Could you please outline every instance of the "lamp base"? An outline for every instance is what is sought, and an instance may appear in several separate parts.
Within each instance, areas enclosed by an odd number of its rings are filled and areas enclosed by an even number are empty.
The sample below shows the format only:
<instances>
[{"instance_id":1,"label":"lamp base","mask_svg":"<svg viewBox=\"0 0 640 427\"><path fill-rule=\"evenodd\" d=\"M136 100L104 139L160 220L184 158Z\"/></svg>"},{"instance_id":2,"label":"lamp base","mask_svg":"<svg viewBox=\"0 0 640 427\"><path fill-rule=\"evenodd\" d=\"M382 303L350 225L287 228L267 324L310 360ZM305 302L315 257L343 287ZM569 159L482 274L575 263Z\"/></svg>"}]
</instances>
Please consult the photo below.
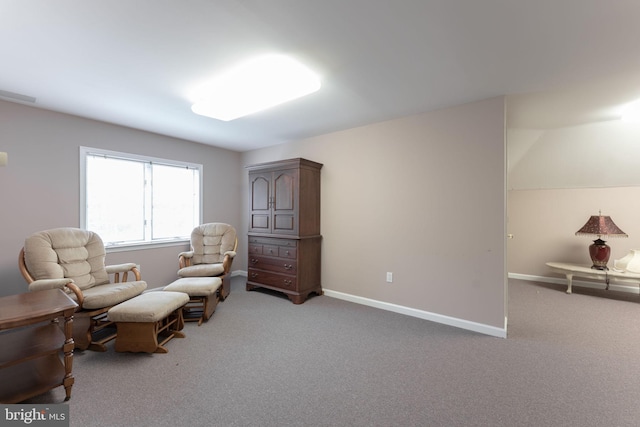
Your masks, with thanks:
<instances>
[{"instance_id":1,"label":"lamp base","mask_svg":"<svg viewBox=\"0 0 640 427\"><path fill-rule=\"evenodd\" d=\"M593 264L591 268L601 270L608 270L607 264L609 260L610 256L610 248L603 239L597 238L589 247L589 253Z\"/></svg>"}]
</instances>

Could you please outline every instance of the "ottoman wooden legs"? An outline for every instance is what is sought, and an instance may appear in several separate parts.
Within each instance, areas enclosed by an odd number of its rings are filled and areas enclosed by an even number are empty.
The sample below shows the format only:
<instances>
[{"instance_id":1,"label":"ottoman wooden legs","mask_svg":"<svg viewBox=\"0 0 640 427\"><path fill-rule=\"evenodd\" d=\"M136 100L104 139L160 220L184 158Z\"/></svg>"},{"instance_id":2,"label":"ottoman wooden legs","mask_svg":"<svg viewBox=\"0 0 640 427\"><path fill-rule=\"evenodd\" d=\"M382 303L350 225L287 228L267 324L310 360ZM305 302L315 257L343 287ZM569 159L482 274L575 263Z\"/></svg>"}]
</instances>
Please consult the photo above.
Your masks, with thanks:
<instances>
[{"instance_id":1,"label":"ottoman wooden legs","mask_svg":"<svg viewBox=\"0 0 640 427\"><path fill-rule=\"evenodd\" d=\"M115 350L119 352L136 352L159 353L167 353L168 351L163 345L173 338L184 338L185 334L181 331L184 326L184 322L182 314L182 309L178 309L174 314L166 318L156 322L117 322L117 335L115 343ZM159 343L158 339L159 337L164 338Z\"/></svg>"}]
</instances>

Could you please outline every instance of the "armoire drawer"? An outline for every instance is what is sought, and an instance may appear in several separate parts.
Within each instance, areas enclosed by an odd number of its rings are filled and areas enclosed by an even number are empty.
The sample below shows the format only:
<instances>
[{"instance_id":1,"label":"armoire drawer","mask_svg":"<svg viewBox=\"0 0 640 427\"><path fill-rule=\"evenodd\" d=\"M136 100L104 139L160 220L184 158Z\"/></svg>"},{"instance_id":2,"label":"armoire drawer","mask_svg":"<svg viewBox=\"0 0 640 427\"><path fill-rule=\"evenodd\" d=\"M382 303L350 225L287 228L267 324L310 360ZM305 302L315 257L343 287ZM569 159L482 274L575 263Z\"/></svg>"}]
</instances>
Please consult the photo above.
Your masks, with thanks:
<instances>
[{"instance_id":1,"label":"armoire drawer","mask_svg":"<svg viewBox=\"0 0 640 427\"><path fill-rule=\"evenodd\" d=\"M248 271L248 280L251 282L255 282L259 284L276 287L283 289L295 291L297 285L296 276L287 275L249 268Z\"/></svg>"},{"instance_id":2,"label":"armoire drawer","mask_svg":"<svg viewBox=\"0 0 640 427\"><path fill-rule=\"evenodd\" d=\"M263 255L272 256L276 257L279 253L279 248L278 246L268 245L263 245L263 252L262 250Z\"/></svg>"},{"instance_id":3,"label":"armoire drawer","mask_svg":"<svg viewBox=\"0 0 640 427\"><path fill-rule=\"evenodd\" d=\"M263 245L261 244L253 244L251 243L247 246L249 246L249 254L261 255L263 252Z\"/></svg>"},{"instance_id":4,"label":"armoire drawer","mask_svg":"<svg viewBox=\"0 0 640 427\"><path fill-rule=\"evenodd\" d=\"M249 267L254 268L288 274L297 274L297 264L296 260L277 258L272 258L261 256L249 255Z\"/></svg>"},{"instance_id":5,"label":"armoire drawer","mask_svg":"<svg viewBox=\"0 0 640 427\"><path fill-rule=\"evenodd\" d=\"M263 237L249 236L248 240L249 244L266 245L278 246L297 247L297 240L295 239L278 238L268 237Z\"/></svg>"},{"instance_id":6,"label":"armoire drawer","mask_svg":"<svg viewBox=\"0 0 640 427\"><path fill-rule=\"evenodd\" d=\"M297 257L297 250L298 242L293 239L270 238L262 237L252 237L249 238L249 254L273 256L274 257L282 257L294 259Z\"/></svg>"},{"instance_id":7,"label":"armoire drawer","mask_svg":"<svg viewBox=\"0 0 640 427\"><path fill-rule=\"evenodd\" d=\"M297 249L294 247L279 247L278 256L284 258L292 259L296 259L297 255Z\"/></svg>"}]
</instances>

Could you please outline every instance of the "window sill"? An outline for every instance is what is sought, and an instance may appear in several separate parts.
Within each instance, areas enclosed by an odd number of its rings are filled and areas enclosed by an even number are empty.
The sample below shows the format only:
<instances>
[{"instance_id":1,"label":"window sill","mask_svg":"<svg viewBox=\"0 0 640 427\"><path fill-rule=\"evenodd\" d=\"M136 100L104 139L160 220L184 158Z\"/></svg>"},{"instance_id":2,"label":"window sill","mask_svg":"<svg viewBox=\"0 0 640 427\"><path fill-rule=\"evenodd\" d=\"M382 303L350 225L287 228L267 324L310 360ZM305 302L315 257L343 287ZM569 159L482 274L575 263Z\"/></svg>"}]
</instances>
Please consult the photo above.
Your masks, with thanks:
<instances>
[{"instance_id":1,"label":"window sill","mask_svg":"<svg viewBox=\"0 0 640 427\"><path fill-rule=\"evenodd\" d=\"M145 250L166 247L183 246L190 243L190 239L186 239L182 240L175 240L159 242L146 242L136 243L117 245L105 246L106 253L126 252L140 250Z\"/></svg>"}]
</instances>

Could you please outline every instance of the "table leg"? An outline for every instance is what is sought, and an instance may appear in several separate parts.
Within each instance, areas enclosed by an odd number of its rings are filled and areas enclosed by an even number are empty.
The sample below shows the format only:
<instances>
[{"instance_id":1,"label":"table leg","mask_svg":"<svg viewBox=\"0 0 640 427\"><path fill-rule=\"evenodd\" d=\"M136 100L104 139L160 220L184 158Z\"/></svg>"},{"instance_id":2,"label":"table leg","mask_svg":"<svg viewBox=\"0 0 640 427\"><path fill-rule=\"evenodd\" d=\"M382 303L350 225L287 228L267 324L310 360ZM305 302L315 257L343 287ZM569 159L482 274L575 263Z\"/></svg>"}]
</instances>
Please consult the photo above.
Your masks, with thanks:
<instances>
[{"instance_id":1,"label":"table leg","mask_svg":"<svg viewBox=\"0 0 640 427\"><path fill-rule=\"evenodd\" d=\"M67 401L71 398L71 390L74 383L74 378L72 372L74 346L75 346L73 338L73 314L65 315L64 331L66 339L63 347L64 357L65 376L63 381L63 385L65 389L66 396L64 400Z\"/></svg>"},{"instance_id":2,"label":"table leg","mask_svg":"<svg viewBox=\"0 0 640 427\"><path fill-rule=\"evenodd\" d=\"M567 273L566 276L567 284L567 288L566 292L567 294L571 294L572 292L572 282L573 274Z\"/></svg>"}]
</instances>

